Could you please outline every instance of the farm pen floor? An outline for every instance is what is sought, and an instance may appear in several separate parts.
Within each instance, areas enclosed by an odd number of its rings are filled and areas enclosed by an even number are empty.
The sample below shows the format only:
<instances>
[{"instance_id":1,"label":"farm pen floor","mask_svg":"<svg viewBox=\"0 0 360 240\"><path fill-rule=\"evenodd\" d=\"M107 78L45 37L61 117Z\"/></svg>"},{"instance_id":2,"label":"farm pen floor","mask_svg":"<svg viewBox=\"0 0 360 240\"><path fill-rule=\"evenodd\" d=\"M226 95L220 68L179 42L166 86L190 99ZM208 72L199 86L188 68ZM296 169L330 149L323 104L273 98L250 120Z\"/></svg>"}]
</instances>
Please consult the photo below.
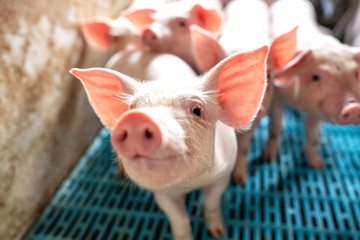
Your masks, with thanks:
<instances>
[{"instance_id":1,"label":"farm pen floor","mask_svg":"<svg viewBox=\"0 0 360 240\"><path fill-rule=\"evenodd\" d=\"M255 133L249 155L249 178L246 186L235 186L232 182L223 196L223 215L226 221L227 235L221 239L247 240L260 239L298 240L302 239L327 240L360 239L360 127L350 126L343 127L329 124L324 124L321 130L320 149L326 167L319 171L309 168L301 154L304 141L304 133L300 115L296 112L288 110L284 116L284 132L281 144L279 158L273 163L264 163L259 160L266 142L269 119L265 116ZM29 240L122 239L151 240L172 239L167 218L157 207L151 193L140 189L126 179L116 177L115 156L110 145L108 130L103 128L90 147L29 231L25 239ZM202 200L201 191L195 191L187 196L187 205L192 224L194 239L213 239L207 231L202 214Z\"/></svg>"}]
</instances>

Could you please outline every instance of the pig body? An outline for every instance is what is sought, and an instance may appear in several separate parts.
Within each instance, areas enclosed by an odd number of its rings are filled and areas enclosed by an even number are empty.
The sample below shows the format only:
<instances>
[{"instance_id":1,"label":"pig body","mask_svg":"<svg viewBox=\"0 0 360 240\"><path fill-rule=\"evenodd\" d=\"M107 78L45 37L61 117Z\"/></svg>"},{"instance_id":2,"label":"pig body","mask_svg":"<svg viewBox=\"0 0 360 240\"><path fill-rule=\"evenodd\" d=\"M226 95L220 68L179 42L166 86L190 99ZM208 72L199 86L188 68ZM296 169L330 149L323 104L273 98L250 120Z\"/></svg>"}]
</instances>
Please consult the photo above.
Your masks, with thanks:
<instances>
[{"instance_id":1,"label":"pig body","mask_svg":"<svg viewBox=\"0 0 360 240\"><path fill-rule=\"evenodd\" d=\"M270 30L268 6L264 0L237 0L229 3L224 9L225 21L219 41L228 56L237 52L245 50L254 49L269 43L269 32Z\"/></svg>"},{"instance_id":2,"label":"pig body","mask_svg":"<svg viewBox=\"0 0 360 240\"><path fill-rule=\"evenodd\" d=\"M225 228L221 213L221 196L227 186L235 161L237 151L234 128L246 128L252 120L258 109L263 96L266 82L265 75L265 61L268 48L264 47L256 50L231 56L221 62L200 78L196 76L186 77L175 83L166 79L143 82L139 82L126 75L107 69L97 68L85 70L73 69L72 73L82 80L94 109L102 121L111 131L111 144L122 162L128 176L141 187L153 191L157 203L167 216L175 239L192 239L191 227L185 204L185 194L197 188L203 187L204 213L206 223L211 233L216 237L225 233ZM172 75L181 74L173 71Z\"/></svg>"},{"instance_id":3,"label":"pig body","mask_svg":"<svg viewBox=\"0 0 360 240\"><path fill-rule=\"evenodd\" d=\"M322 33L317 27L314 9L310 2L301 0L292 1L281 0L274 3L271 7L271 12L273 20L273 31L275 39L272 45L269 56L269 63L270 73L275 85L275 96L271 108L270 115L271 119L268 142L264 154L265 159L271 160L277 158L277 150L282 127L282 112L285 107L292 107L304 113L306 137L304 152L310 166L318 169L324 166L318 151L319 130L322 121L343 125L352 124L360 124L360 101L359 60L359 50L342 44L333 37Z\"/></svg>"},{"instance_id":4,"label":"pig body","mask_svg":"<svg viewBox=\"0 0 360 240\"><path fill-rule=\"evenodd\" d=\"M224 10L225 19L226 19L219 42L224 49L227 55L230 55L240 51L253 49L269 43L269 34L270 30L268 4L262 0L238 0L228 3ZM268 82L264 98L258 115L249 131L237 133L238 153L233 175L234 181L237 184L245 184L247 179L248 170L247 161L248 152L253 134L261 119L269 109L273 93L273 87L271 82Z\"/></svg>"},{"instance_id":5,"label":"pig body","mask_svg":"<svg viewBox=\"0 0 360 240\"><path fill-rule=\"evenodd\" d=\"M356 9L352 18L348 25L346 26L345 35L345 42L353 46L355 46L360 47L360 35L359 31L360 27L360 4L358 1Z\"/></svg>"},{"instance_id":6,"label":"pig body","mask_svg":"<svg viewBox=\"0 0 360 240\"><path fill-rule=\"evenodd\" d=\"M192 77L196 74L189 65L177 56L170 54L139 50L134 50L132 51L122 51L115 54L109 59L105 66L107 68L115 70L127 75L133 78L137 79L141 79L143 81L166 79L170 81L181 81L177 78L187 78ZM182 73L179 75L175 75L171 78L168 78L176 72Z\"/></svg>"}]
</instances>

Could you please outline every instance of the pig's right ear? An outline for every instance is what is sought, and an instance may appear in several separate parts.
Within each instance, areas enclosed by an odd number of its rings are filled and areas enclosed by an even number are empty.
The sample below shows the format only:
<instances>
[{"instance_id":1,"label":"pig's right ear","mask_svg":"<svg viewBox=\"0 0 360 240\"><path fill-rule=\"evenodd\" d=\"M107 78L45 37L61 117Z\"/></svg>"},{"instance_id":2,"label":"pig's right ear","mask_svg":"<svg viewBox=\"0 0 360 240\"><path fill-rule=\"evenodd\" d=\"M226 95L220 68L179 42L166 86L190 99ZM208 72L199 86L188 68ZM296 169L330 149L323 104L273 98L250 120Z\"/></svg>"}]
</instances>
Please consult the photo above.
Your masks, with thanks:
<instances>
[{"instance_id":1,"label":"pig's right ear","mask_svg":"<svg viewBox=\"0 0 360 240\"><path fill-rule=\"evenodd\" d=\"M221 16L218 11L211 9L206 9L202 6L199 4L195 4L191 10L191 14L194 14L198 19L200 23L200 27L201 27L213 33L217 33L220 29L223 21Z\"/></svg>"},{"instance_id":2,"label":"pig's right ear","mask_svg":"<svg viewBox=\"0 0 360 240\"><path fill-rule=\"evenodd\" d=\"M264 96L266 85L266 78L265 73L268 49L267 45L260 48L249 52L238 53L223 60L204 76L205 80L205 91L216 91L218 95L218 103L221 109L220 114L220 120L229 126L236 128L244 128L249 124L257 112Z\"/></svg>"},{"instance_id":3,"label":"pig's right ear","mask_svg":"<svg viewBox=\"0 0 360 240\"><path fill-rule=\"evenodd\" d=\"M102 68L79 69L73 68L70 72L82 82L92 106L104 125L106 125L111 131L115 126L118 119L124 112L128 110L128 106L126 102L126 94L133 94L136 89L137 82L130 77L108 69Z\"/></svg>"},{"instance_id":4,"label":"pig's right ear","mask_svg":"<svg viewBox=\"0 0 360 240\"><path fill-rule=\"evenodd\" d=\"M81 30L87 42L88 42L98 48L106 50L107 49L111 46L111 38L110 33L111 19L109 19L105 17L99 17L95 19L87 21L82 24L81 25Z\"/></svg>"},{"instance_id":5,"label":"pig's right ear","mask_svg":"<svg viewBox=\"0 0 360 240\"><path fill-rule=\"evenodd\" d=\"M190 26L190 27L193 51L195 58L196 64L199 71L203 73L208 71L223 59L226 57L225 53L222 47L214 36L210 32L205 30L195 25Z\"/></svg>"},{"instance_id":6,"label":"pig's right ear","mask_svg":"<svg viewBox=\"0 0 360 240\"><path fill-rule=\"evenodd\" d=\"M141 31L149 26L154 20L153 21L152 14L156 11L152 9L138 9L136 10L126 11L122 13L121 17L122 16L126 18L131 22L132 22L137 29L141 32Z\"/></svg>"}]
</instances>

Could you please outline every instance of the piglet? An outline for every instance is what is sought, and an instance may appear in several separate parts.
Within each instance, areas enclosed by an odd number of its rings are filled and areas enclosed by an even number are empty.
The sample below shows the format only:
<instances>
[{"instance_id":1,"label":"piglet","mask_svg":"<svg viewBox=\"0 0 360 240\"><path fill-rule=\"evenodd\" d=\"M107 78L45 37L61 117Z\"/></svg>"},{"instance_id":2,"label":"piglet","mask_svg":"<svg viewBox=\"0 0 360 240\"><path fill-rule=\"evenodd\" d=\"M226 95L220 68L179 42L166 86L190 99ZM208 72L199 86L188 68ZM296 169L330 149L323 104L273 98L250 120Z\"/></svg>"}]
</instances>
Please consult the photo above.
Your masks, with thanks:
<instances>
[{"instance_id":1,"label":"piglet","mask_svg":"<svg viewBox=\"0 0 360 240\"><path fill-rule=\"evenodd\" d=\"M282 127L282 112L285 107L292 107L304 113L306 140L304 148L304 153L310 166L317 169L322 168L323 164L318 150L319 130L322 121L343 125L354 124L360 124L360 87L359 72L360 50L343 44L333 37L322 33L317 25L315 12L311 2L303 0L280 0L272 4L271 9L274 38L269 55L269 63L270 75L275 86L274 98L270 112L271 123L270 121L269 139L264 154L265 159L272 160L277 157L278 145Z\"/></svg>"},{"instance_id":2,"label":"piglet","mask_svg":"<svg viewBox=\"0 0 360 240\"><path fill-rule=\"evenodd\" d=\"M178 56L184 60L197 71L197 65L195 61L193 52L191 50L192 35L191 34L191 26L196 25L216 35L220 30L222 23L222 16L216 8L208 8L198 3L199 1L182 0L184 1L170 3L166 5L152 14L153 22L148 27L143 30L142 37L143 43L148 46L149 46L152 51L170 53Z\"/></svg>"},{"instance_id":3,"label":"piglet","mask_svg":"<svg viewBox=\"0 0 360 240\"><path fill-rule=\"evenodd\" d=\"M266 83L265 72L265 62L269 47L265 46L253 51L240 53L230 56L219 63L202 77L193 76L180 81L158 80L141 83L128 76L112 70L102 68L82 69L72 69L71 73L81 80L87 92L91 104L103 123L111 130L111 144L122 162L128 177L141 187L154 192L155 200L169 219L174 239L192 239L192 231L185 204L185 195L194 189L203 188L204 214L207 226L213 236L217 237L226 233L221 211L221 197L228 184L231 172L235 163L237 148L234 128L247 128L257 111L262 100ZM181 72L174 72L173 75L181 75Z\"/></svg>"},{"instance_id":4,"label":"piglet","mask_svg":"<svg viewBox=\"0 0 360 240\"><path fill-rule=\"evenodd\" d=\"M81 24L81 29L86 41L95 47L100 49L107 50L111 49L115 52L123 50L146 49L145 45L143 45L141 37L142 30L148 27L153 21L151 15L156 10L150 9L136 9L132 10L127 10L121 13L120 17L113 19L106 17L99 17L85 21Z\"/></svg>"},{"instance_id":5,"label":"piglet","mask_svg":"<svg viewBox=\"0 0 360 240\"><path fill-rule=\"evenodd\" d=\"M224 9L226 20L224 24L222 33L219 41L228 56L237 52L256 48L269 43L270 39L269 35L270 29L270 24L268 6L266 2L262 0L239 0L230 2ZM245 184L247 180L248 170L247 162L248 150L250 147L252 136L262 117L266 114L271 102L273 91L273 87L271 82L268 82L266 92L259 112L250 130L246 132L238 132L237 136L238 148L238 154L233 175L234 182L237 184Z\"/></svg>"}]
</instances>

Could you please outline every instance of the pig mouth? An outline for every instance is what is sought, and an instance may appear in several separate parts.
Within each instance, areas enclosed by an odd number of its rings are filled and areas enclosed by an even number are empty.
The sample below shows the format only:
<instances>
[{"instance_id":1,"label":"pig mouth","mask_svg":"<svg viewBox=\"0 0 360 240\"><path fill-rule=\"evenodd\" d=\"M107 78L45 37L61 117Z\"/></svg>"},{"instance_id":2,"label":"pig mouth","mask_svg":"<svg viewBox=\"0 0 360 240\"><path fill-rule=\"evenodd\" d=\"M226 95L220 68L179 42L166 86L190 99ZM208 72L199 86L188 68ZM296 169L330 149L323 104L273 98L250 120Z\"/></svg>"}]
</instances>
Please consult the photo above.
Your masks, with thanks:
<instances>
[{"instance_id":1,"label":"pig mouth","mask_svg":"<svg viewBox=\"0 0 360 240\"><path fill-rule=\"evenodd\" d=\"M138 154L131 158L130 161L142 163L142 162L145 164L155 164L160 163L158 164L165 163L166 163L170 161L185 159L189 158L190 154L188 153L184 153L186 154L173 154L161 156L147 156Z\"/></svg>"}]
</instances>

